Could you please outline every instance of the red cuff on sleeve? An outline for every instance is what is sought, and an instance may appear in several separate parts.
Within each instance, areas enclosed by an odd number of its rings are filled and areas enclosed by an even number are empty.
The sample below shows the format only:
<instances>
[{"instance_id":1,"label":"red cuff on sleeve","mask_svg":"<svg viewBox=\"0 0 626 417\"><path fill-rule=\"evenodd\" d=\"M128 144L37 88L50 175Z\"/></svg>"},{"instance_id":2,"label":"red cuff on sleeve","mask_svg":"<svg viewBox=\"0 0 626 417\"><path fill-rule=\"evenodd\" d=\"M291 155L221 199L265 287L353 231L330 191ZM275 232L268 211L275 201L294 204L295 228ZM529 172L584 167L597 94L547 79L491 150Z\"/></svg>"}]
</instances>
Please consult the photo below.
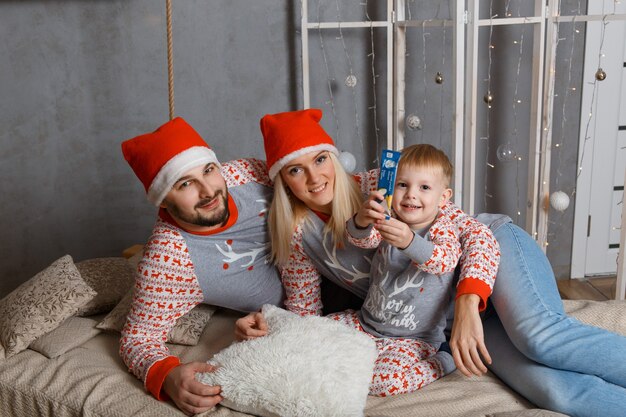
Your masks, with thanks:
<instances>
[{"instance_id":1,"label":"red cuff on sleeve","mask_svg":"<svg viewBox=\"0 0 626 417\"><path fill-rule=\"evenodd\" d=\"M169 372L181 363L178 357L173 356L169 356L153 364L150 368L146 377L146 381L145 385L147 389L157 400L164 401L169 399L167 395L161 392L164 381Z\"/></svg>"},{"instance_id":2,"label":"red cuff on sleeve","mask_svg":"<svg viewBox=\"0 0 626 417\"><path fill-rule=\"evenodd\" d=\"M457 294L455 299L462 295L469 294L475 294L479 296L481 300L479 304L479 311L483 311L486 307L487 301L492 292L491 288L488 284L481 280L473 278L466 278L459 282L457 289Z\"/></svg>"}]
</instances>

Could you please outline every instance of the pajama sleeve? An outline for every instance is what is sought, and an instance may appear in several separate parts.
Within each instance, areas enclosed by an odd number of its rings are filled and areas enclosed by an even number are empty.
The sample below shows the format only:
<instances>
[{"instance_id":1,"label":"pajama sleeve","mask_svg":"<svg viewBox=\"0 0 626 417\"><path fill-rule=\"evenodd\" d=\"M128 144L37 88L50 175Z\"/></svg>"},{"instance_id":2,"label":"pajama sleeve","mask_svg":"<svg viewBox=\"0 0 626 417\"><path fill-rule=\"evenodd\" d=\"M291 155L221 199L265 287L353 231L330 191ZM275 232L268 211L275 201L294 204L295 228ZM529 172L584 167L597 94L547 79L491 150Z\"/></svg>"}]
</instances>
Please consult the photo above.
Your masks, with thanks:
<instances>
[{"instance_id":1,"label":"pajama sleeve","mask_svg":"<svg viewBox=\"0 0 626 417\"><path fill-rule=\"evenodd\" d=\"M436 275L440 275L445 273L454 271L461 255L461 246L455 229L455 225L444 216L439 216L430 228L428 232L430 236L430 241L415 233L412 243L403 251L414 261L418 269Z\"/></svg>"},{"instance_id":2,"label":"pajama sleeve","mask_svg":"<svg viewBox=\"0 0 626 417\"><path fill-rule=\"evenodd\" d=\"M160 222L154 230L149 242L145 247L143 257L138 266L132 304L125 325L122 329L120 343L120 354L124 362L132 373L144 382L145 388L159 400L167 398L160 390L169 371L180 364L180 360L171 354L165 344L169 332L177 320L201 302L203 298L184 239L179 233Z\"/></svg>"},{"instance_id":3,"label":"pajama sleeve","mask_svg":"<svg viewBox=\"0 0 626 417\"><path fill-rule=\"evenodd\" d=\"M500 257L499 245L490 229L485 225L465 213L452 203L448 203L442 209L442 215L446 217L456 226L461 246L461 256L460 260L461 270L457 290L457 297L466 294L477 294L481 299L479 310L484 310L488 298L492 292L498 268Z\"/></svg>"},{"instance_id":4,"label":"pajama sleeve","mask_svg":"<svg viewBox=\"0 0 626 417\"><path fill-rule=\"evenodd\" d=\"M299 225L292 237L291 246L291 252L288 260L286 264L281 266L281 277L286 296L285 301L285 307L290 311L303 316L310 315L315 315L320 316L322 312L321 289L321 275L308 256L304 251L302 241L303 225Z\"/></svg>"}]
</instances>

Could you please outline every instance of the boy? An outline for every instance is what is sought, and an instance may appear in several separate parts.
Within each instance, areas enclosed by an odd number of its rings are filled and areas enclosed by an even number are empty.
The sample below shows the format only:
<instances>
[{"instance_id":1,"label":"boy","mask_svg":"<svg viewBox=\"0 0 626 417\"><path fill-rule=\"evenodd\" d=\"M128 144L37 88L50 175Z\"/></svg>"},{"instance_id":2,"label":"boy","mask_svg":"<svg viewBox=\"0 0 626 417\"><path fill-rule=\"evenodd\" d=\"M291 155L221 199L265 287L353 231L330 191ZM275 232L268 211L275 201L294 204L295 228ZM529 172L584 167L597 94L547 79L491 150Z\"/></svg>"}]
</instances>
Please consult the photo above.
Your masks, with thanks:
<instances>
[{"instance_id":1,"label":"boy","mask_svg":"<svg viewBox=\"0 0 626 417\"><path fill-rule=\"evenodd\" d=\"M430 145L420 144L403 149L399 163L392 203L393 218L385 220L385 211L381 205L383 194L375 190L347 224L348 238L351 243L362 248L379 247L372 260L370 287L360 312L339 313L333 317L375 337L380 352L374 372L370 393L389 395L414 391L453 371L455 367L452 357L448 352L438 351L445 338L446 312L453 295L453 273L461 253L459 238L454 224L446 217L440 215L440 209L450 198L453 192L449 187L453 167L444 153Z\"/></svg>"}]
</instances>

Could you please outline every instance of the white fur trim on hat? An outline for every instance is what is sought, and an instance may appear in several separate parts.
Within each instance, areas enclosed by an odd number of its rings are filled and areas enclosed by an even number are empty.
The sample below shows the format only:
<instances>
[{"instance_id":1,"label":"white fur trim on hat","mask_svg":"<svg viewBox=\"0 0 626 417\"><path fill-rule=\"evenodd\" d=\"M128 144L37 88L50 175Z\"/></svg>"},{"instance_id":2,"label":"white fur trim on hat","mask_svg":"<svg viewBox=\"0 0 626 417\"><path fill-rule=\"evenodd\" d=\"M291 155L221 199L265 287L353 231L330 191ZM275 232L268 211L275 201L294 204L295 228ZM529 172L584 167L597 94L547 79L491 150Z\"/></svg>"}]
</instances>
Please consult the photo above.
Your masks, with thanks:
<instances>
[{"instance_id":1,"label":"white fur trim on hat","mask_svg":"<svg viewBox=\"0 0 626 417\"><path fill-rule=\"evenodd\" d=\"M169 160L160 170L153 180L148 190L147 197L150 202L158 207L176 182L182 177L184 173L193 168L202 165L213 163L221 167L213 150L207 147L201 146L194 146L178 154Z\"/></svg>"},{"instance_id":2,"label":"white fur trim on hat","mask_svg":"<svg viewBox=\"0 0 626 417\"><path fill-rule=\"evenodd\" d=\"M334 145L326 143L316 145L302 148L296 151L291 153L284 156L280 159L275 162L269 169L269 176L272 181L281 169L290 162L295 159L301 156L312 152L329 151L336 155L339 154L338 150Z\"/></svg>"}]
</instances>

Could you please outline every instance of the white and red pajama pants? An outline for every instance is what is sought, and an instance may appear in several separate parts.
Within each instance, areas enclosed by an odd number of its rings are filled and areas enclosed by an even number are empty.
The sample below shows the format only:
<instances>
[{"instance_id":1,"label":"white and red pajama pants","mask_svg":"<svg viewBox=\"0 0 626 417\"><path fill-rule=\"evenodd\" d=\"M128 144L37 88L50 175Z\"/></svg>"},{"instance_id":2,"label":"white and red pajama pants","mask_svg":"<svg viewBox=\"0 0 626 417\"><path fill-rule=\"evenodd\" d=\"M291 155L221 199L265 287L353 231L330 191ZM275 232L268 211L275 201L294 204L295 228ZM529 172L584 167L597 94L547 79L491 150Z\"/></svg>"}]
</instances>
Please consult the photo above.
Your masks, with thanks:
<instances>
[{"instance_id":1,"label":"white and red pajama pants","mask_svg":"<svg viewBox=\"0 0 626 417\"><path fill-rule=\"evenodd\" d=\"M382 397L413 392L442 377L443 373L443 368L439 360L435 358L436 350L432 345L427 342L415 339L401 338L378 338L366 332L362 327L354 310L349 310L342 312L334 313L327 316L357 330L368 334L375 342L378 349L378 357L375 363L369 394Z\"/></svg>"}]
</instances>

